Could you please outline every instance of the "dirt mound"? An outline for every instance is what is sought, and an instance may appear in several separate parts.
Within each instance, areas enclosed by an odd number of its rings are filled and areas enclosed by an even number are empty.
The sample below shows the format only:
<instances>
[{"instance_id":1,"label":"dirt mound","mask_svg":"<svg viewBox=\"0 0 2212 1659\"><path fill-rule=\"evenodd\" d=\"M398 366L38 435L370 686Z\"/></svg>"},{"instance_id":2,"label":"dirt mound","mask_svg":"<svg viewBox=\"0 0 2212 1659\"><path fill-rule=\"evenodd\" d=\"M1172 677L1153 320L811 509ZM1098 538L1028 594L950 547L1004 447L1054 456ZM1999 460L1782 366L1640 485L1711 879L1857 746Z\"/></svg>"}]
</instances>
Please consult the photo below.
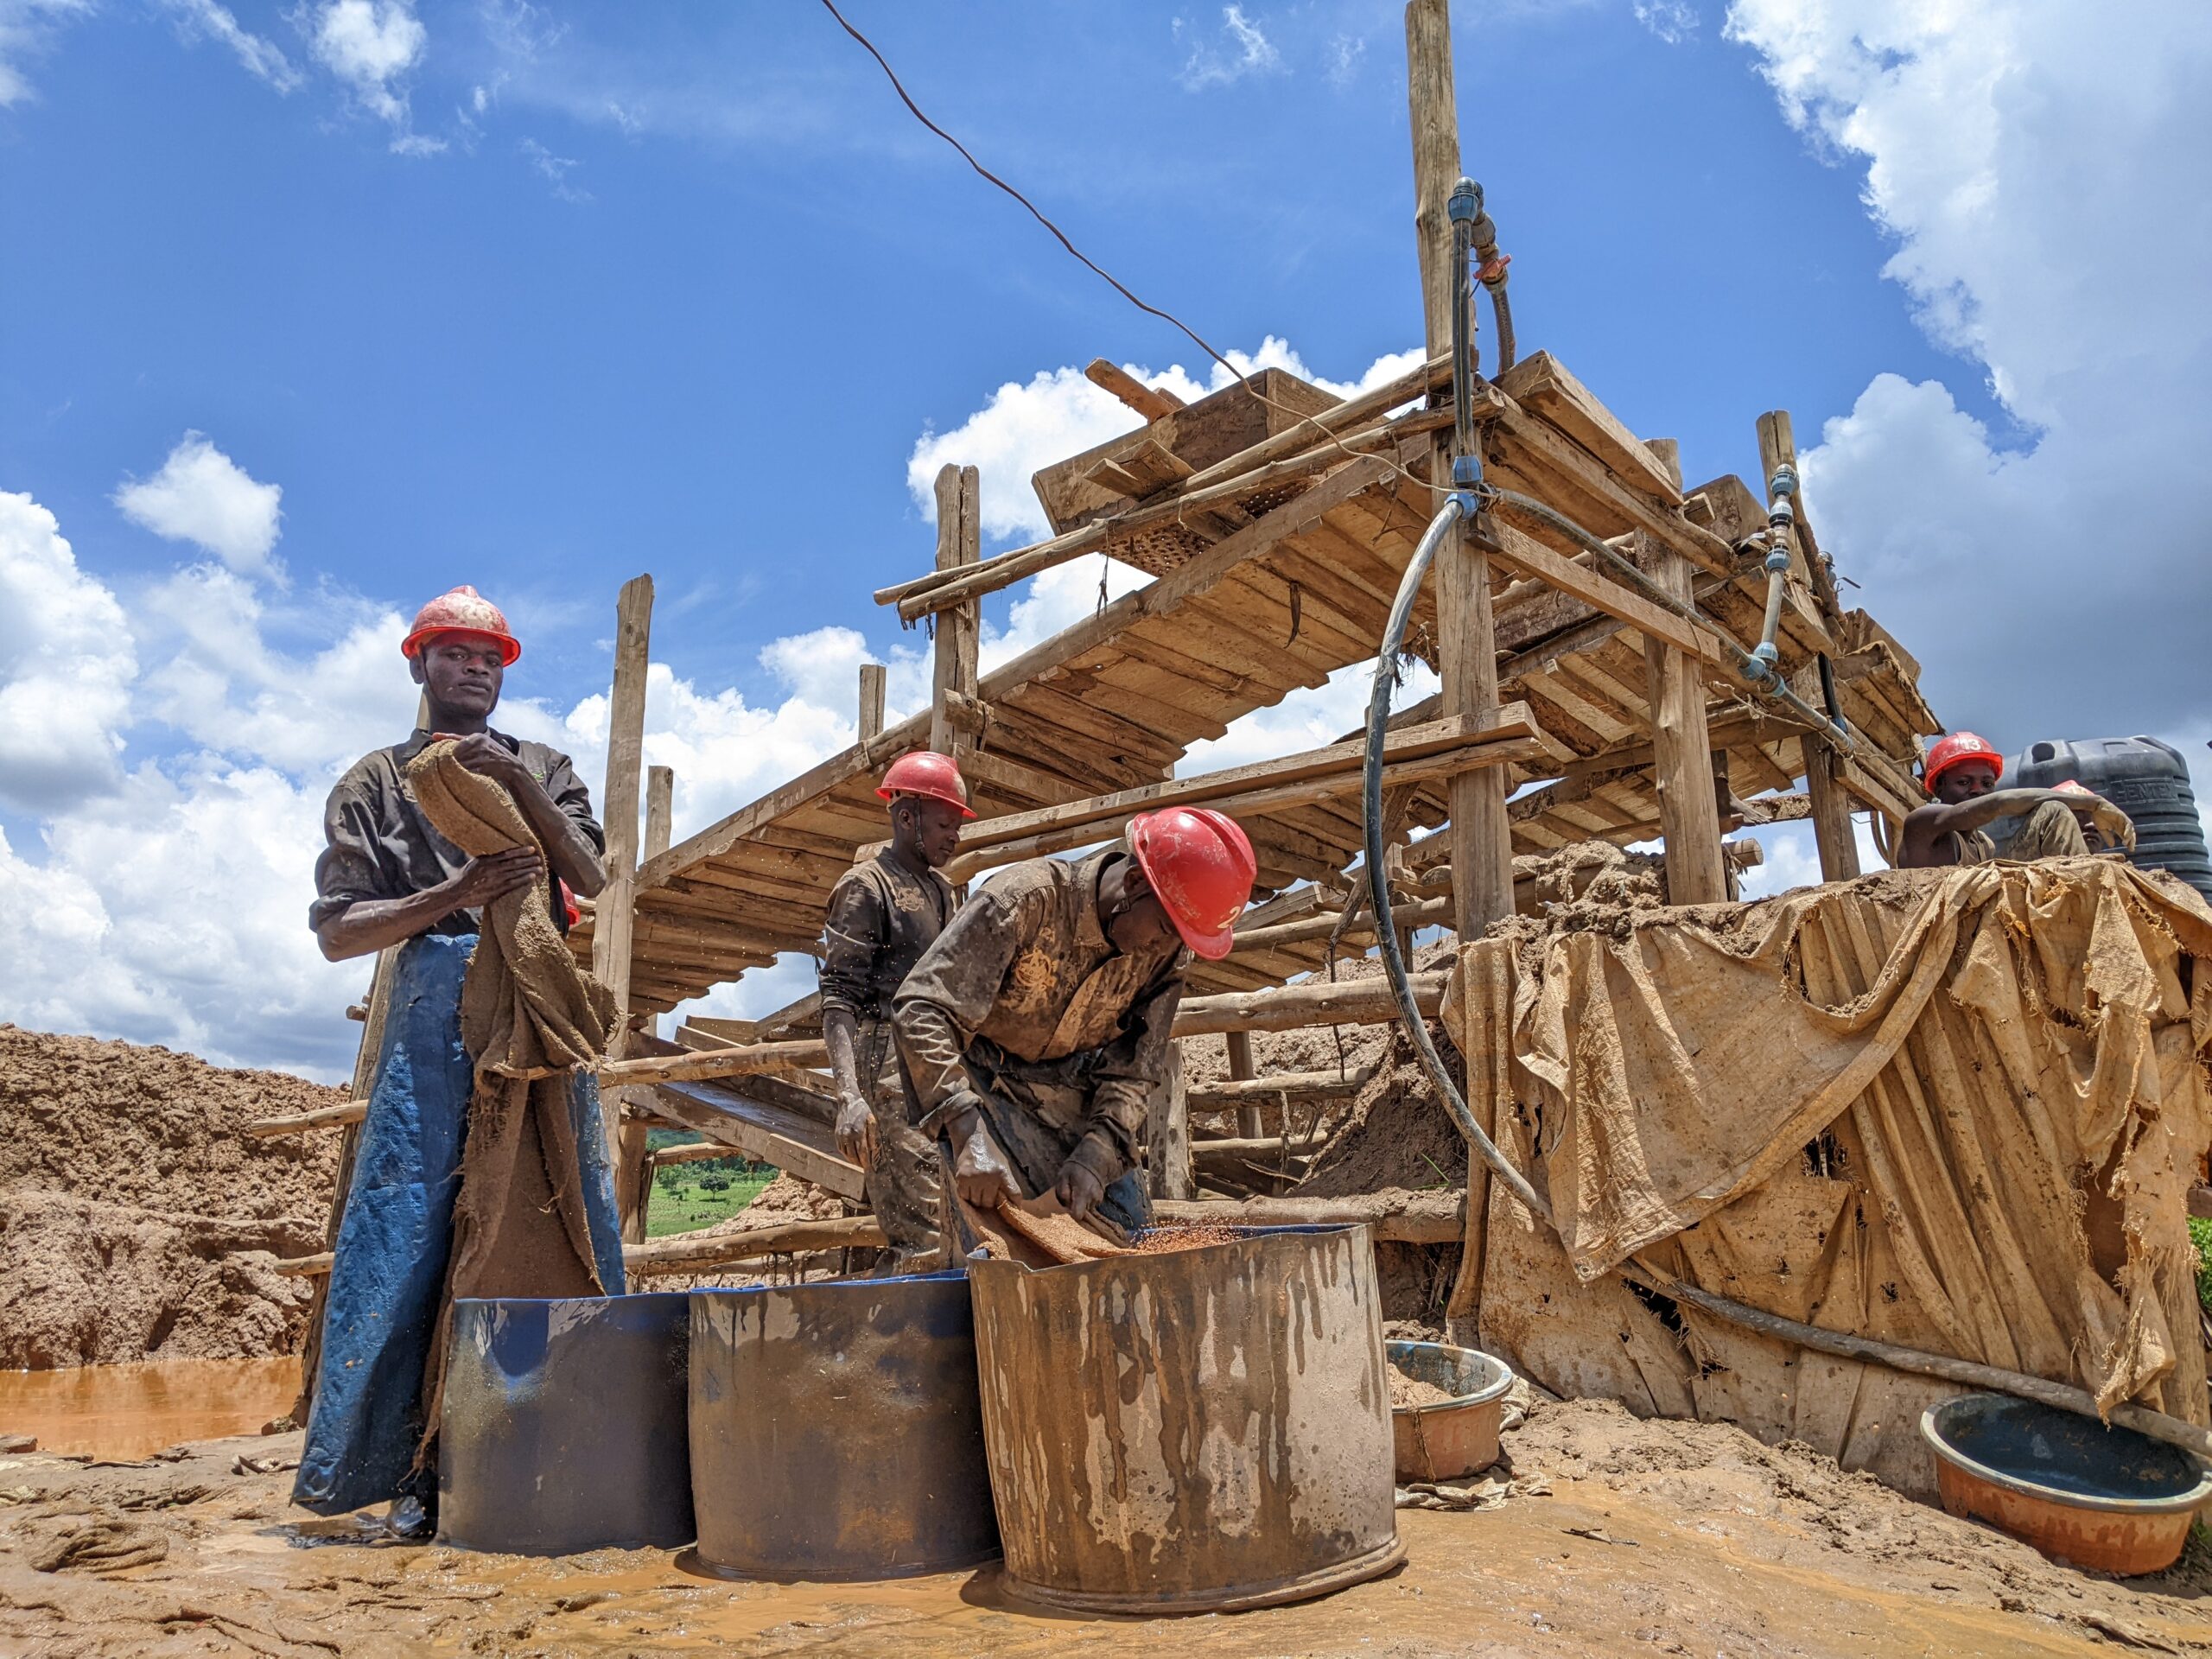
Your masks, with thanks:
<instances>
[{"instance_id":1,"label":"dirt mound","mask_svg":"<svg viewBox=\"0 0 2212 1659\"><path fill-rule=\"evenodd\" d=\"M0 1027L0 1366L37 1368L149 1359L262 1357L296 1350L312 1281L276 1274L276 1258L318 1250L335 1173L339 1137L328 1133L257 1141L241 1133L246 1122L338 1104L346 1093L279 1073L223 1069L166 1049Z\"/></svg>"}]
</instances>

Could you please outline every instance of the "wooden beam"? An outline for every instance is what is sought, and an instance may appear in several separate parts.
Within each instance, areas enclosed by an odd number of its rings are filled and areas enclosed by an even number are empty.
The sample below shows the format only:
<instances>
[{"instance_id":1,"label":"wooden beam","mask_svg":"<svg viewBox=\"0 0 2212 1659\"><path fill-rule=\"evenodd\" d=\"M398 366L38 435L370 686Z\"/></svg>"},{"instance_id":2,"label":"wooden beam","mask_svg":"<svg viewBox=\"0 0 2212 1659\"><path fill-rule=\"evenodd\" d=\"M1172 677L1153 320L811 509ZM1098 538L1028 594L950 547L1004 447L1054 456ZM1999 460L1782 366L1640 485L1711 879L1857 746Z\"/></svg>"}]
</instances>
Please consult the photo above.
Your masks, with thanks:
<instances>
[{"instance_id":1,"label":"wooden beam","mask_svg":"<svg viewBox=\"0 0 2212 1659\"><path fill-rule=\"evenodd\" d=\"M672 767L657 766L647 767L644 855L647 861L667 850L672 836L672 798L674 777Z\"/></svg>"},{"instance_id":2,"label":"wooden beam","mask_svg":"<svg viewBox=\"0 0 2212 1659\"><path fill-rule=\"evenodd\" d=\"M1243 1031L1228 1032L1224 1037L1230 1084L1218 1086L1225 1096L1239 1084L1255 1077L1256 1071L1250 1033ZM1262 1109L1255 1102L1236 1101L1240 1132L1247 1137L1257 1137L1262 1130ZM1186 1094L1186 1105L1195 1109L1209 1091L1195 1089Z\"/></svg>"},{"instance_id":3,"label":"wooden beam","mask_svg":"<svg viewBox=\"0 0 2212 1659\"><path fill-rule=\"evenodd\" d=\"M1671 471L1564 366L1545 352L1537 352L1497 377L1497 387L1581 446L1626 486L1671 508L1682 502L1679 458Z\"/></svg>"},{"instance_id":4,"label":"wooden beam","mask_svg":"<svg viewBox=\"0 0 2212 1659\"><path fill-rule=\"evenodd\" d=\"M1313 981L1269 989L1184 998L1173 1028L1177 1038L1237 1031L1288 1030L1329 1025L1383 1024L1398 1019L1397 1005L1388 983L1378 977L1342 982ZM1410 975L1418 1009L1427 1017L1434 1018L1440 1007L1446 974L1437 971Z\"/></svg>"},{"instance_id":5,"label":"wooden beam","mask_svg":"<svg viewBox=\"0 0 2212 1659\"><path fill-rule=\"evenodd\" d=\"M859 666L859 683L857 732L859 742L865 747L881 734L885 720L887 667L883 664L864 663Z\"/></svg>"},{"instance_id":6,"label":"wooden beam","mask_svg":"<svg viewBox=\"0 0 2212 1659\"><path fill-rule=\"evenodd\" d=\"M1234 1202L1214 1200L1154 1203L1155 1217L1162 1224L1254 1226L1366 1224L1376 1241L1427 1244L1455 1243L1461 1237L1466 1195L1463 1191L1412 1192L1403 1189L1388 1189L1376 1193L1332 1198L1287 1197Z\"/></svg>"},{"instance_id":7,"label":"wooden beam","mask_svg":"<svg viewBox=\"0 0 2212 1659\"><path fill-rule=\"evenodd\" d=\"M1084 371L1088 380L1113 395L1149 423L1185 406L1182 399L1166 390L1145 385L1105 358L1096 358Z\"/></svg>"},{"instance_id":8,"label":"wooden beam","mask_svg":"<svg viewBox=\"0 0 2212 1659\"><path fill-rule=\"evenodd\" d=\"M639 845L639 792L653 589L650 574L626 582L618 598L607 778L603 798L607 842L605 885L594 902L592 947L592 973L608 988L622 1021L628 1013L635 929L634 906ZM632 1242L645 1237L646 1190L644 1129L623 1124L619 1094L610 1090L601 1096L601 1111L623 1237ZM612 1051L619 1056L625 1043L626 1025L619 1023Z\"/></svg>"},{"instance_id":9,"label":"wooden beam","mask_svg":"<svg viewBox=\"0 0 2212 1659\"><path fill-rule=\"evenodd\" d=\"M818 1067L828 1065L827 1046L820 1039L761 1042L677 1053L651 1055L603 1062L598 1074L602 1090L614 1087L736 1077L771 1071L792 1066Z\"/></svg>"},{"instance_id":10,"label":"wooden beam","mask_svg":"<svg viewBox=\"0 0 2212 1659\"><path fill-rule=\"evenodd\" d=\"M1655 760L1654 779L1665 847L1667 898L1674 905L1719 903L1729 898L1703 680L1696 661L1660 640L1646 637L1644 647ZM1688 561L1669 549L1647 540L1652 579L1679 599L1694 603L1695 571ZM1679 445L1672 439L1653 440L1649 448L1654 465L1678 494L1681 480Z\"/></svg>"},{"instance_id":11,"label":"wooden beam","mask_svg":"<svg viewBox=\"0 0 2212 1659\"><path fill-rule=\"evenodd\" d=\"M1188 1198L1195 1194L1192 1176L1192 1141L1187 1111L1184 1058L1180 1042L1170 1041L1168 1077L1153 1091L1147 1105L1146 1151L1148 1192L1155 1198Z\"/></svg>"},{"instance_id":12,"label":"wooden beam","mask_svg":"<svg viewBox=\"0 0 2212 1659\"><path fill-rule=\"evenodd\" d=\"M654 1149L650 1155L656 1167L704 1161L753 1161L747 1154L731 1147L709 1141L674 1145Z\"/></svg>"},{"instance_id":13,"label":"wooden beam","mask_svg":"<svg viewBox=\"0 0 2212 1659\"><path fill-rule=\"evenodd\" d=\"M1647 640L1656 638L1700 662L1719 662L1707 636L1696 626L1593 569L1577 564L1491 513L1484 516L1478 531L1491 555L1639 631Z\"/></svg>"},{"instance_id":14,"label":"wooden beam","mask_svg":"<svg viewBox=\"0 0 2212 1659\"><path fill-rule=\"evenodd\" d=\"M798 1179L858 1202L865 1198L864 1172L836 1153L830 1128L796 1114L699 1084L679 1083L656 1088L647 1096L652 1117L699 1133L754 1160L767 1163Z\"/></svg>"},{"instance_id":15,"label":"wooden beam","mask_svg":"<svg viewBox=\"0 0 2212 1659\"><path fill-rule=\"evenodd\" d=\"M980 620L979 595L939 611L936 620L930 748L956 757L975 745L957 716L976 699ZM980 558L980 491L977 468L945 464L934 484L938 513L937 568L939 572L963 572L976 565Z\"/></svg>"},{"instance_id":16,"label":"wooden beam","mask_svg":"<svg viewBox=\"0 0 2212 1659\"><path fill-rule=\"evenodd\" d=\"M1335 1098L1355 1094L1376 1075L1376 1067L1363 1067L1342 1075L1333 1071L1238 1077L1232 1063L1232 1074L1229 1081L1189 1085L1186 1096L1190 1110L1250 1109L1256 1115L1259 1108L1251 1103L1281 1098L1300 1099ZM1241 1039L1249 1051L1249 1032L1230 1032L1227 1036L1233 1042ZM1257 1127L1239 1133L1257 1136Z\"/></svg>"},{"instance_id":17,"label":"wooden beam","mask_svg":"<svg viewBox=\"0 0 2212 1659\"><path fill-rule=\"evenodd\" d=\"M252 1138L269 1139L340 1128L365 1121L370 1102L365 1097L355 1097L341 1103L302 1113L254 1121L244 1125L244 1133Z\"/></svg>"},{"instance_id":18,"label":"wooden beam","mask_svg":"<svg viewBox=\"0 0 2212 1659\"><path fill-rule=\"evenodd\" d=\"M625 1271L638 1277L703 1272L784 1254L804 1254L855 1248L881 1248L888 1243L874 1216L861 1216L785 1223L696 1237L682 1236L625 1247Z\"/></svg>"}]
</instances>

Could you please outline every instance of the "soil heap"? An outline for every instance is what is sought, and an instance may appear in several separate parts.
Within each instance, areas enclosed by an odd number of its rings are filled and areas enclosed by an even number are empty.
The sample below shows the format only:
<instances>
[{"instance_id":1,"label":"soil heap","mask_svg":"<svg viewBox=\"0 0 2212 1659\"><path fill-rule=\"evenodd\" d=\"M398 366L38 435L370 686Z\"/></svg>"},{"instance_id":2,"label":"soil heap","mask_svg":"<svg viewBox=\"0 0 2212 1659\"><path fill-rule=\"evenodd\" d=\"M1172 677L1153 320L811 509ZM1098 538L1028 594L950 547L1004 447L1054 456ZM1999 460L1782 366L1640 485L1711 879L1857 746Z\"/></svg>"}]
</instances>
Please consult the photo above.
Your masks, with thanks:
<instances>
[{"instance_id":1,"label":"soil heap","mask_svg":"<svg viewBox=\"0 0 2212 1659\"><path fill-rule=\"evenodd\" d=\"M242 1133L247 1122L340 1104L347 1093L281 1073L224 1069L167 1049L0 1027L0 1367L38 1369L144 1360L274 1356L296 1351L313 1281L276 1274L276 1259L318 1251L334 1180L340 1137L327 1133L256 1141Z\"/></svg>"}]
</instances>

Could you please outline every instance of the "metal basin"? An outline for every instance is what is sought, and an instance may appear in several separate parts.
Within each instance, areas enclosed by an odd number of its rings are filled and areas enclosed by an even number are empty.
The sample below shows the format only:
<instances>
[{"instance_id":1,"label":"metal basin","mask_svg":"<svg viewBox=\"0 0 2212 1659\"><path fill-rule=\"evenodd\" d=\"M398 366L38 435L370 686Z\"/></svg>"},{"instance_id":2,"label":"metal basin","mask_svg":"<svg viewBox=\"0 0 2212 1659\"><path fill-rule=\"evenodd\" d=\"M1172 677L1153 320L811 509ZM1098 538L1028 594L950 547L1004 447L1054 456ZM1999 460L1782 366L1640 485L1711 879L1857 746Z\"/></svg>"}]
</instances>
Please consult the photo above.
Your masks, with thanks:
<instances>
[{"instance_id":1,"label":"metal basin","mask_svg":"<svg viewBox=\"0 0 2212 1659\"><path fill-rule=\"evenodd\" d=\"M2124 1576L2158 1572L2179 1558L2192 1519L2212 1495L2212 1475L2185 1452L2131 1430L1999 1394L1976 1394L1945 1402L1923 1412L1920 1430L1936 1453L1940 1500L1948 1513L1986 1522L2051 1555L2078 1566Z\"/></svg>"},{"instance_id":2,"label":"metal basin","mask_svg":"<svg viewBox=\"0 0 2212 1659\"><path fill-rule=\"evenodd\" d=\"M517 1554L556 1555L606 1548L675 1548L694 1537L686 1437L689 1317L685 1294L656 1294L594 1299L464 1299L456 1300L439 1435L440 1538L458 1548Z\"/></svg>"},{"instance_id":3,"label":"metal basin","mask_svg":"<svg viewBox=\"0 0 2212 1659\"><path fill-rule=\"evenodd\" d=\"M969 1285L963 1273L690 1293L690 1474L698 1518L697 1565L722 1576L786 1580L880 1580L966 1568L997 1556L998 1543L986 1468Z\"/></svg>"},{"instance_id":4,"label":"metal basin","mask_svg":"<svg viewBox=\"0 0 2212 1659\"><path fill-rule=\"evenodd\" d=\"M1121 1256L1033 1271L1004 1260L971 1262L985 1433L1012 1594L1080 1612L1148 1614L1231 1611L1313 1597L1371 1578L1399 1563L1379 1300L1368 1230L1361 1227L1255 1229L1230 1243L1166 1254Z\"/></svg>"},{"instance_id":5,"label":"metal basin","mask_svg":"<svg viewBox=\"0 0 2212 1659\"><path fill-rule=\"evenodd\" d=\"M1504 1363L1480 1351L1427 1342L1391 1341L1385 1344L1388 1363L1408 1376L1445 1390L1452 1398L1424 1405L1394 1407L1391 1414L1396 1477L1402 1482L1450 1481L1485 1470L1497 1460L1504 1399L1515 1378Z\"/></svg>"}]
</instances>

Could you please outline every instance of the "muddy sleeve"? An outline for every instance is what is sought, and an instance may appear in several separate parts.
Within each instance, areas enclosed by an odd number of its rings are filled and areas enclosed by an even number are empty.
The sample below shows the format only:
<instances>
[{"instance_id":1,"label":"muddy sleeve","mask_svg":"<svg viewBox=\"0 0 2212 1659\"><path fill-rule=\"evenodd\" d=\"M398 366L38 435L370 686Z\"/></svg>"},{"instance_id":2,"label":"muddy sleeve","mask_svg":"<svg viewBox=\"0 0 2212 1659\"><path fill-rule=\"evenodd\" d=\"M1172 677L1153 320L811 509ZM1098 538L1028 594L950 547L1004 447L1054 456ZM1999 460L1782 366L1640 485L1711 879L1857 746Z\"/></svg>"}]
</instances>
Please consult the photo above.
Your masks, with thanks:
<instances>
[{"instance_id":1,"label":"muddy sleeve","mask_svg":"<svg viewBox=\"0 0 2212 1659\"><path fill-rule=\"evenodd\" d=\"M401 877L401 863L391 854L381 834L373 781L351 772L332 791L326 805L324 822L327 846L315 864L316 897L310 907L308 926L315 931L359 901L406 897L410 890Z\"/></svg>"},{"instance_id":2,"label":"muddy sleeve","mask_svg":"<svg viewBox=\"0 0 2212 1659\"><path fill-rule=\"evenodd\" d=\"M1084 1133L1069 1160L1084 1164L1107 1185L1136 1164L1151 1096L1168 1080L1172 1029L1184 989L1182 957L1179 952L1147 986L1133 1006L1124 1034L1106 1047L1090 1073L1094 1086Z\"/></svg>"},{"instance_id":3,"label":"muddy sleeve","mask_svg":"<svg viewBox=\"0 0 2212 1659\"><path fill-rule=\"evenodd\" d=\"M1015 957L1034 931L1036 895L1005 895L988 887L956 914L906 978L893 1001L897 1039L923 1112L920 1126L932 1132L944 1109L969 1090L962 1058L968 1039L988 1019Z\"/></svg>"},{"instance_id":4,"label":"muddy sleeve","mask_svg":"<svg viewBox=\"0 0 2212 1659\"><path fill-rule=\"evenodd\" d=\"M841 1009L858 1018L880 1016L873 982L874 963L885 931L885 915L881 898L873 885L849 873L837 881L829 903L818 981L823 1013Z\"/></svg>"},{"instance_id":5,"label":"muddy sleeve","mask_svg":"<svg viewBox=\"0 0 2212 1659\"><path fill-rule=\"evenodd\" d=\"M602 859L607 849L604 830L594 814L588 791L569 756L556 752L550 755L544 787L548 795L564 815L568 817Z\"/></svg>"}]
</instances>

